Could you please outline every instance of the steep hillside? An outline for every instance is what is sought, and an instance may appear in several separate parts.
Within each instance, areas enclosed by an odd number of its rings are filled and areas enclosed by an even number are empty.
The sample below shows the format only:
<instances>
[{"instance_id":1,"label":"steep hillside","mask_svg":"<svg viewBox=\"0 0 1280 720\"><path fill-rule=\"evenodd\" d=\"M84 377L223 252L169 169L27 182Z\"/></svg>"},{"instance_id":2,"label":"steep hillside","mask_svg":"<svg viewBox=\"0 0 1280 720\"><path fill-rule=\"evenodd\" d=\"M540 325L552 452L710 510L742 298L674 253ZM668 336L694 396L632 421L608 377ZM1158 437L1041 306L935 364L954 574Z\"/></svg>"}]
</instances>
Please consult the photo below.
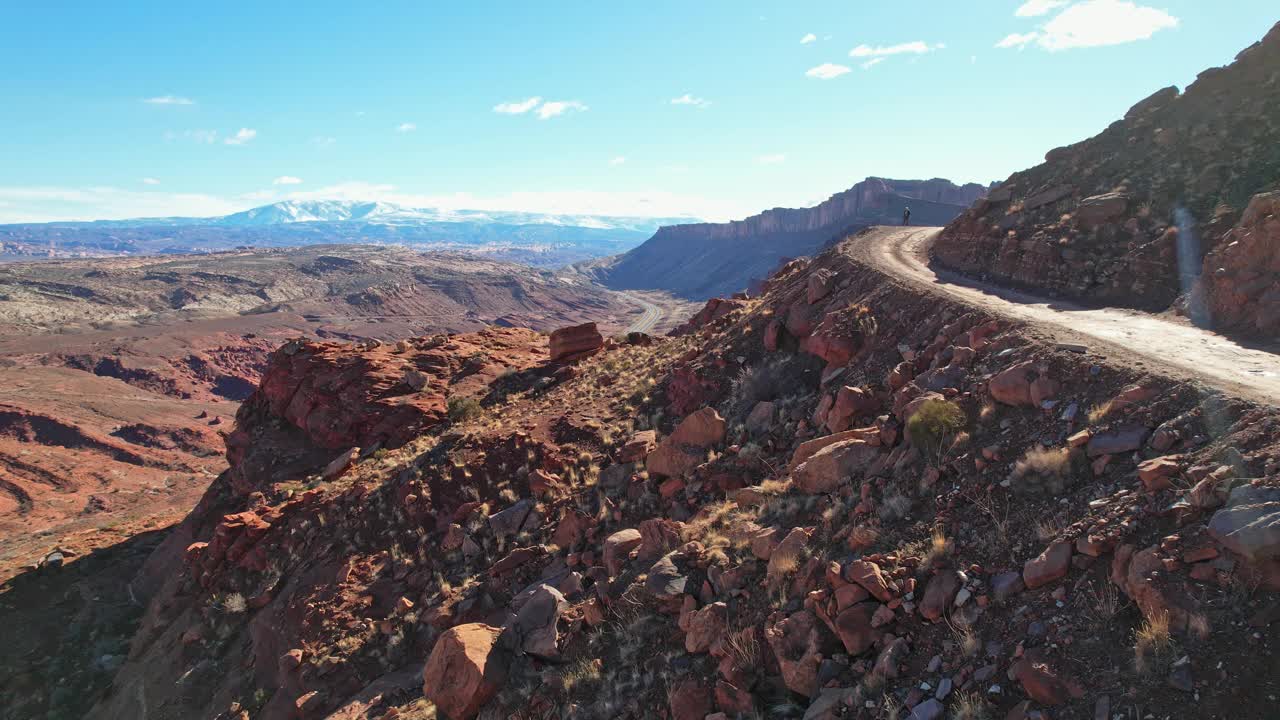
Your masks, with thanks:
<instances>
[{"instance_id":1,"label":"steep hillside","mask_svg":"<svg viewBox=\"0 0 1280 720\"><path fill-rule=\"evenodd\" d=\"M1183 92L1168 87L1133 106L1126 115L1094 138L1048 152L1044 164L1015 174L948 227L933 250L937 259L948 267L1002 281L1105 304L1163 311L1201 279L1204 286L1188 310L1196 320L1217 328L1274 338L1280 333L1280 237L1274 199L1254 196L1280 187L1280 23L1260 42L1241 52L1230 66L1206 70Z\"/></svg>"},{"instance_id":2,"label":"steep hillside","mask_svg":"<svg viewBox=\"0 0 1280 720\"><path fill-rule=\"evenodd\" d=\"M225 465L223 439L241 402L258 386L270 352L294 337L366 341L482 328L490 324L519 325L547 331L566 324L597 320L605 332L620 332L636 320L662 314L652 300L637 300L540 271L463 255L361 246L328 246L304 249L243 251L205 255L63 261L0 265L0 581L60 549L80 554L120 540L118 530L168 526L185 515Z\"/></svg>"},{"instance_id":3,"label":"steep hillside","mask_svg":"<svg viewBox=\"0 0 1280 720\"><path fill-rule=\"evenodd\" d=\"M699 299L738 292L765 278L784 260L813 254L843 234L875 224L900 224L904 208L910 206L914 225L944 225L985 193L985 188L974 183L960 186L941 179L922 181L869 178L813 207L798 209L776 208L740 221L665 226L642 245L621 256L587 265L586 270L610 287L622 289L663 289L684 297Z\"/></svg>"},{"instance_id":4,"label":"steep hillside","mask_svg":"<svg viewBox=\"0 0 1280 720\"><path fill-rule=\"evenodd\" d=\"M786 718L1271 717L1280 631L1280 552L1274 533L1280 509L1280 415L1260 407L1042 337L1038 330L896 281L858 260L856 235L812 259L790 262L751 300L714 300L673 338L632 335L625 344L604 343L587 327L553 336L550 353L577 352L577 362L552 362L537 336L509 329L375 347L299 341L274 353L261 386L242 407L228 444L230 466L130 586L149 605L120 670L97 673L92 717L345 718ZM38 714L55 703L35 670L6 709L11 718ZM56 657L63 663L88 649L70 643Z\"/></svg>"}]
</instances>

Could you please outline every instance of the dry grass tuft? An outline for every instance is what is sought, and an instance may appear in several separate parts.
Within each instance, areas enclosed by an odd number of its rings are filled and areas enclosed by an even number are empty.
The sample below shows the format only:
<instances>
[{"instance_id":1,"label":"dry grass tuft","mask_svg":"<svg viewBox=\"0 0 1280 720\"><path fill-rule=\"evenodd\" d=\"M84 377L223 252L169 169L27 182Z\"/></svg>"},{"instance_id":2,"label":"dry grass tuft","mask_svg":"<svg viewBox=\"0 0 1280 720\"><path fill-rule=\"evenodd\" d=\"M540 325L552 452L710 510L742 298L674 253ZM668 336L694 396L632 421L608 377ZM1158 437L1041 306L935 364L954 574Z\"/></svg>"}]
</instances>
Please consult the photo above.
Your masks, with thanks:
<instances>
[{"instance_id":1,"label":"dry grass tuft","mask_svg":"<svg viewBox=\"0 0 1280 720\"><path fill-rule=\"evenodd\" d=\"M923 559L923 563L925 567L932 566L935 562L945 560L949 555L952 547L951 543L946 536L942 528L934 528L931 533L929 544Z\"/></svg>"},{"instance_id":2,"label":"dry grass tuft","mask_svg":"<svg viewBox=\"0 0 1280 720\"><path fill-rule=\"evenodd\" d=\"M963 692L958 694L953 702L950 716L951 720L989 720L993 717L990 705L976 692Z\"/></svg>"},{"instance_id":3,"label":"dry grass tuft","mask_svg":"<svg viewBox=\"0 0 1280 720\"><path fill-rule=\"evenodd\" d=\"M1145 619L1135 634L1135 669L1143 675L1152 671L1160 661L1171 655L1174 649L1174 643L1170 631L1169 619L1167 613L1159 613Z\"/></svg>"},{"instance_id":4,"label":"dry grass tuft","mask_svg":"<svg viewBox=\"0 0 1280 720\"><path fill-rule=\"evenodd\" d=\"M1114 409L1114 402L1111 400L1095 405L1088 411L1087 418L1090 424L1097 424L1105 420Z\"/></svg>"}]
</instances>

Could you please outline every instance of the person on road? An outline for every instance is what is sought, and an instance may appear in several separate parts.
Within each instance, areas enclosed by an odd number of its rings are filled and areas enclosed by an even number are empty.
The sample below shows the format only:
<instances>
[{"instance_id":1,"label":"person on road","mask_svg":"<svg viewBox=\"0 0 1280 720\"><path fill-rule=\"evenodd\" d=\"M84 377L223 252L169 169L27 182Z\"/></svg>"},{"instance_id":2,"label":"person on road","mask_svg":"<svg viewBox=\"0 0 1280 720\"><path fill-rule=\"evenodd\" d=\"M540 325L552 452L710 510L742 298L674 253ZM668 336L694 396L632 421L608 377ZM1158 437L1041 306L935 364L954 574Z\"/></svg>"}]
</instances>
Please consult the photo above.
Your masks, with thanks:
<instances>
[{"instance_id":1,"label":"person on road","mask_svg":"<svg viewBox=\"0 0 1280 720\"><path fill-rule=\"evenodd\" d=\"M904 207L902 225L907 227L909 224L911 212L909 207Z\"/></svg>"}]
</instances>

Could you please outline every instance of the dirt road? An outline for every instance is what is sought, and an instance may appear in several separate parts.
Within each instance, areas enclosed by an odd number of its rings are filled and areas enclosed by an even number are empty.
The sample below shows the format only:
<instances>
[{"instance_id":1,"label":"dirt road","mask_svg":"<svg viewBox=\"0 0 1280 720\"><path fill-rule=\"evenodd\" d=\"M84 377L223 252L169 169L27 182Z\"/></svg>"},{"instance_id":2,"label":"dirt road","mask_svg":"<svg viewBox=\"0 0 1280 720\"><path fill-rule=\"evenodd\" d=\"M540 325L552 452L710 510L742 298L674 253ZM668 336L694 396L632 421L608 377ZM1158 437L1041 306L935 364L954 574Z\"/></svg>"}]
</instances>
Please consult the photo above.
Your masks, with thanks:
<instances>
[{"instance_id":1,"label":"dirt road","mask_svg":"<svg viewBox=\"0 0 1280 720\"><path fill-rule=\"evenodd\" d=\"M1158 374L1199 381L1234 395L1271 405L1280 405L1280 355L1246 347L1218 335L1195 327L1137 311L1112 308L1094 309L980 282L931 266L926 252L941 228L881 227L843 246L849 254L922 291L942 295L1005 317L1031 324L1058 342L1083 345L1093 351Z\"/></svg>"}]
</instances>

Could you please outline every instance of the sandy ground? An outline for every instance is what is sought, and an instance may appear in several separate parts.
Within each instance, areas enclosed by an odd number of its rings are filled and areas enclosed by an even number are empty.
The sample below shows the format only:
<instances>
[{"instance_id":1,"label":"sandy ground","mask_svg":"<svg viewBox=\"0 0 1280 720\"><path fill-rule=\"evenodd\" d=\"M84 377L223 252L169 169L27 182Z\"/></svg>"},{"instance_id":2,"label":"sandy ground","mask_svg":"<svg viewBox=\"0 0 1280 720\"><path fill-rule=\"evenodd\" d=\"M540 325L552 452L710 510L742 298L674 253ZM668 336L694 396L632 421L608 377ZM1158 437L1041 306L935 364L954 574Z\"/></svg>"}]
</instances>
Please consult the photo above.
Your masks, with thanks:
<instances>
[{"instance_id":1,"label":"sandy ground","mask_svg":"<svg viewBox=\"0 0 1280 720\"><path fill-rule=\"evenodd\" d=\"M1081 345L1112 360L1117 359L1156 374L1197 381L1227 393L1273 406L1280 405L1280 354L1245 346L1207 330L1139 311L1111 308L1089 308L1061 300L1049 299L980 282L930 265L927 251L941 228L880 227L844 246L848 253L895 278L927 292L941 294L998 315L1031 324L1057 342Z\"/></svg>"}]
</instances>

